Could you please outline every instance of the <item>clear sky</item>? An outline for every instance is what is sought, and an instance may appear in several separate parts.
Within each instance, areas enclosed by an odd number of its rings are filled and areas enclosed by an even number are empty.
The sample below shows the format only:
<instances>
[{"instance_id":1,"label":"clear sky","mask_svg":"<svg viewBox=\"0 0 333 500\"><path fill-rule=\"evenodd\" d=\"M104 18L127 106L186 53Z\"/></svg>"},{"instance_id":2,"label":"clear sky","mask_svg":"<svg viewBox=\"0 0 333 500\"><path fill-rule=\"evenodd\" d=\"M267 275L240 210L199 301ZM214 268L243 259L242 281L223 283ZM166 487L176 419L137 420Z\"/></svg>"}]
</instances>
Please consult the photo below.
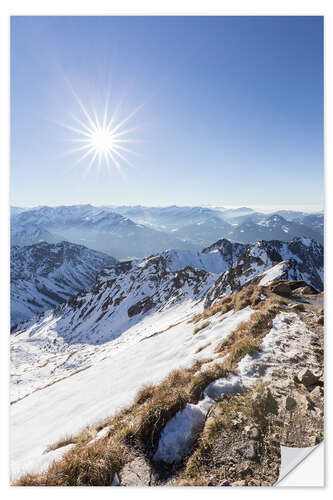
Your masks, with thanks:
<instances>
[{"instance_id":1,"label":"clear sky","mask_svg":"<svg viewBox=\"0 0 333 500\"><path fill-rule=\"evenodd\" d=\"M321 17L13 17L11 24L11 204L21 206L91 203L96 204L194 205L199 204L300 206L321 205L323 200L323 21ZM119 120L142 104L141 109L123 126L131 129L129 136L134 142L129 145L138 155L122 152L132 166L121 160L121 172L115 166L110 174L104 164L99 171L95 162L88 172L89 156L77 164L81 153L68 154L71 148L81 146L70 141L77 135L59 124L75 125L73 115L87 121L73 93L73 89L91 115L93 108L101 115L106 97L110 99L110 113L117 107Z\"/></svg>"}]
</instances>

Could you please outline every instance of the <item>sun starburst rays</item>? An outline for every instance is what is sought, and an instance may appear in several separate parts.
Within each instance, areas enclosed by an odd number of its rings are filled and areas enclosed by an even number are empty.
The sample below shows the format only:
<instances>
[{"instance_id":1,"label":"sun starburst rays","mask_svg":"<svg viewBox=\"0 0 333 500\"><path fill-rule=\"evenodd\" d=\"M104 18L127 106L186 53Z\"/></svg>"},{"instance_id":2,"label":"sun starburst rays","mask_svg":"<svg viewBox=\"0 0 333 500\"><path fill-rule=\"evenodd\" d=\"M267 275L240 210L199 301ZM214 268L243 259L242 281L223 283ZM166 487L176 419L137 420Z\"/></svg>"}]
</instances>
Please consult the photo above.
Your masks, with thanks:
<instances>
[{"instance_id":1,"label":"sun starburst rays","mask_svg":"<svg viewBox=\"0 0 333 500\"><path fill-rule=\"evenodd\" d=\"M139 155L126 145L136 143L141 141L128 136L139 128L138 126L132 126L128 128L130 122L142 106L138 107L121 119L118 118L119 114L119 107L116 107L111 115L109 112L109 102L107 98L103 111L100 117L94 108L90 114L81 99L73 92L82 113L81 117L71 115L74 124L60 124L64 127L72 132L75 136L66 140L75 143L79 146L70 150L68 154L74 154L81 153L75 165L82 164L83 160L88 160L86 168L87 173L93 166L97 166L98 171L104 163L108 172L112 173L112 164L123 176L122 167L124 163L132 167L134 166L127 157L129 155Z\"/></svg>"}]
</instances>

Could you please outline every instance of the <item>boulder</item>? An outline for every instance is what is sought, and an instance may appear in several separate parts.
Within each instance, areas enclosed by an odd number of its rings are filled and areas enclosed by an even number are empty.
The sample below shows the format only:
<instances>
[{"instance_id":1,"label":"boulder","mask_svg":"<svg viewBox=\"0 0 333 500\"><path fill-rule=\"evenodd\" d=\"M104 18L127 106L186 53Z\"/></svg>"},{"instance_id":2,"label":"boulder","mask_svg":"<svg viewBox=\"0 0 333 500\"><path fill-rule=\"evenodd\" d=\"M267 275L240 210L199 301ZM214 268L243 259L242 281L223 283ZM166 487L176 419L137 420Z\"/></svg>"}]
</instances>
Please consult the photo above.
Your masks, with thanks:
<instances>
[{"instance_id":1,"label":"boulder","mask_svg":"<svg viewBox=\"0 0 333 500\"><path fill-rule=\"evenodd\" d=\"M317 324L324 325L324 316L323 314L319 316L317 322L319 323Z\"/></svg>"},{"instance_id":2,"label":"boulder","mask_svg":"<svg viewBox=\"0 0 333 500\"><path fill-rule=\"evenodd\" d=\"M246 426L244 430L247 437L252 440L258 440L260 437L260 431L257 427L253 426Z\"/></svg>"},{"instance_id":3,"label":"boulder","mask_svg":"<svg viewBox=\"0 0 333 500\"><path fill-rule=\"evenodd\" d=\"M272 292L277 294L286 296L290 296L292 292L291 288L288 284L284 283L279 283L275 285L271 288Z\"/></svg>"},{"instance_id":4,"label":"boulder","mask_svg":"<svg viewBox=\"0 0 333 500\"><path fill-rule=\"evenodd\" d=\"M297 374L297 378L299 382L306 386L310 386L315 385L317 384L319 380L319 376L314 374L310 369L304 368Z\"/></svg>"},{"instance_id":5,"label":"boulder","mask_svg":"<svg viewBox=\"0 0 333 500\"><path fill-rule=\"evenodd\" d=\"M287 396L284 404L286 409L290 411L294 409L297 405L297 403L295 399L290 396Z\"/></svg>"}]
</instances>

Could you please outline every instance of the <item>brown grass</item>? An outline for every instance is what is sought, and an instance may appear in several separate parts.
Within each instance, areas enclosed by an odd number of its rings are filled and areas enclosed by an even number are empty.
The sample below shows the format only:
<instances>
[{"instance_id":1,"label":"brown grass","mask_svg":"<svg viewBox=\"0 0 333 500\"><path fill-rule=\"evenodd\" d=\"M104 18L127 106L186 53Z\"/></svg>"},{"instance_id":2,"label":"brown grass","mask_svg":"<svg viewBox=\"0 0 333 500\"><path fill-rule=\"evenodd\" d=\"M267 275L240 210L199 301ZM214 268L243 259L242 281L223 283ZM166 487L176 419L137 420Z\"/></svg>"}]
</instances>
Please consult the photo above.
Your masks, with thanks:
<instances>
[{"instance_id":1,"label":"brown grass","mask_svg":"<svg viewBox=\"0 0 333 500\"><path fill-rule=\"evenodd\" d=\"M242 350L247 354L249 354L258 349L261 340L268 332L271 328L273 319L281 309L281 305L278 299L272 297L263 302L260 302L257 308L258 310L252 314L248 321L240 323L236 329L216 347L215 352L219 352L223 356L229 352L236 363L241 359L239 356L243 357Z\"/></svg>"},{"instance_id":2,"label":"brown grass","mask_svg":"<svg viewBox=\"0 0 333 500\"><path fill-rule=\"evenodd\" d=\"M225 313L230 311L233 307L233 296L229 296L224 298L217 303L210 307L206 309L201 313L194 316L189 322L190 323L196 323L203 319L209 318L210 317L218 313L225 314Z\"/></svg>"},{"instance_id":3,"label":"brown grass","mask_svg":"<svg viewBox=\"0 0 333 500\"><path fill-rule=\"evenodd\" d=\"M194 329L193 334L196 334L200 331L204 329L210 325L210 321L206 321L199 326Z\"/></svg>"},{"instance_id":4,"label":"brown grass","mask_svg":"<svg viewBox=\"0 0 333 500\"><path fill-rule=\"evenodd\" d=\"M61 438L61 439L54 443L48 446L47 447L43 453L45 453L44 454L57 449L60 448L64 447L70 444L74 444L75 443L75 439L73 436L69 436L67 437Z\"/></svg>"},{"instance_id":5,"label":"brown grass","mask_svg":"<svg viewBox=\"0 0 333 500\"><path fill-rule=\"evenodd\" d=\"M225 365L230 371L238 364L241 359L247 355L251 355L255 352L260 350L261 342L257 339L255 339L249 336L247 336L237 341L229 350L229 355L225 361Z\"/></svg>"},{"instance_id":6,"label":"brown grass","mask_svg":"<svg viewBox=\"0 0 333 500\"><path fill-rule=\"evenodd\" d=\"M223 363L216 363L208 368L197 373L192 379L189 385L188 389L191 403L196 403L202 398L204 390L208 384L215 380L219 378L225 377L230 373L225 367Z\"/></svg>"},{"instance_id":7,"label":"brown grass","mask_svg":"<svg viewBox=\"0 0 333 500\"><path fill-rule=\"evenodd\" d=\"M211 345L211 342L209 342L203 345L198 347L198 348L195 352L195 354L198 354L199 353L206 348Z\"/></svg>"}]
</instances>

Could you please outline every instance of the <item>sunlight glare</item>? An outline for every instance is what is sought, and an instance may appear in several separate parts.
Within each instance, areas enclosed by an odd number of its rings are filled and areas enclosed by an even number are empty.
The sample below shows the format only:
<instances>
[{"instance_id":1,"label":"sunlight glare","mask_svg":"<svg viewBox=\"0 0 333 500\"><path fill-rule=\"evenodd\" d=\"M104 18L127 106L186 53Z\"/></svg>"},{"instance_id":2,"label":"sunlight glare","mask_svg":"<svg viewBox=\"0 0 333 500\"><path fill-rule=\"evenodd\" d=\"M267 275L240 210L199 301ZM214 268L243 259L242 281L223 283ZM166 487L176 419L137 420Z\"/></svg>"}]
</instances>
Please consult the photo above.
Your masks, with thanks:
<instances>
[{"instance_id":1,"label":"sunlight glare","mask_svg":"<svg viewBox=\"0 0 333 500\"><path fill-rule=\"evenodd\" d=\"M79 147L72 149L69 153L74 153L81 152L82 154L78 160L77 165L85 159L90 160L86 170L88 170L95 165L100 167L103 160L109 172L111 172L111 163L121 172L123 162L133 167L125 153L137 154L126 146L129 143L135 143L140 141L129 138L129 134L136 130L138 127L125 128L125 126L142 106L137 108L121 120L117 120L117 108L109 118L108 113L108 100L106 103L102 118L98 117L97 113L90 114L80 99L73 91L73 93L80 107L82 114L82 118L72 117L78 126L65 125L61 125L78 135L69 142L82 143Z\"/></svg>"}]
</instances>

